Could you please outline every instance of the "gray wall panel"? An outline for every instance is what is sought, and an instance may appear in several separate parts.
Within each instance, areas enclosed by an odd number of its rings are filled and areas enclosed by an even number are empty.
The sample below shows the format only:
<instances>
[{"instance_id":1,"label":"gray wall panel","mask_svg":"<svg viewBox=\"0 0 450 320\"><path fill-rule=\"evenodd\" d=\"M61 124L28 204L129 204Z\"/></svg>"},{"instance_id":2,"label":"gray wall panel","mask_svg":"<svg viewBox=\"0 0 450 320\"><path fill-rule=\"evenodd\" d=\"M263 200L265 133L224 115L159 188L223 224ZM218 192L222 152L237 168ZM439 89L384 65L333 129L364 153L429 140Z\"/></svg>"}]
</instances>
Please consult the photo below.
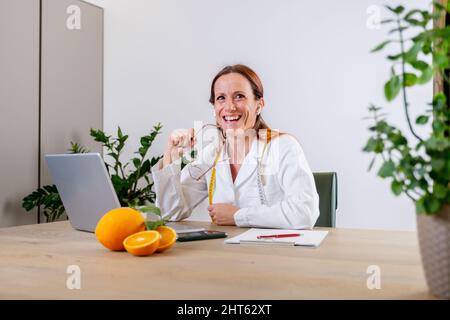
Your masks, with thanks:
<instances>
[{"instance_id":1,"label":"gray wall panel","mask_svg":"<svg viewBox=\"0 0 450 320\"><path fill-rule=\"evenodd\" d=\"M103 128L103 9L80 1L68 0L43 0L42 13L42 63L41 150L41 185L52 183L43 155L47 153L65 153L71 141L78 142L92 151L102 152L99 144L95 143L89 135L89 128ZM81 28L73 30L67 29L66 22L71 15L66 9L71 5L76 5L80 8Z\"/></svg>"},{"instance_id":2,"label":"gray wall panel","mask_svg":"<svg viewBox=\"0 0 450 320\"><path fill-rule=\"evenodd\" d=\"M36 223L37 211L27 212L21 208L22 198L38 187L38 131L39 57L39 0L0 0L0 148L1 152L0 163L0 227Z\"/></svg>"}]
</instances>

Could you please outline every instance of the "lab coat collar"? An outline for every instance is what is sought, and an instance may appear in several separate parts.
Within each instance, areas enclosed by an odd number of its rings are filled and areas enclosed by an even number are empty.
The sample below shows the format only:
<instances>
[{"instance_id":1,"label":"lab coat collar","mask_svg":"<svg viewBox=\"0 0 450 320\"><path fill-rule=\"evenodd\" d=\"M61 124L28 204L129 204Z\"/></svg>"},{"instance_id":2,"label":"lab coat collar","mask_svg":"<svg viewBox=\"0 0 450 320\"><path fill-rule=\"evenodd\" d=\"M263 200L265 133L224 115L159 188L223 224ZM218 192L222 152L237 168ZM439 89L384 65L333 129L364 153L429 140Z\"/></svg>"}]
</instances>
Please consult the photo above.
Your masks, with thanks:
<instances>
[{"instance_id":1,"label":"lab coat collar","mask_svg":"<svg viewBox=\"0 0 450 320\"><path fill-rule=\"evenodd\" d=\"M234 187L238 187L244 183L255 173L258 166L258 159L261 155L262 150L264 146L264 142L257 139L254 139L248 154L244 159L234 183ZM220 159L220 169L218 165L217 174L220 176L222 181L226 181L227 185L233 186L232 176L231 175L230 163L228 158L223 149Z\"/></svg>"},{"instance_id":2,"label":"lab coat collar","mask_svg":"<svg viewBox=\"0 0 450 320\"><path fill-rule=\"evenodd\" d=\"M251 178L255 174L258 167L258 161L265 143L258 139L254 139L251 148L248 153L244 160L243 164L242 164L235 181L235 186L237 187L241 185Z\"/></svg>"}]
</instances>

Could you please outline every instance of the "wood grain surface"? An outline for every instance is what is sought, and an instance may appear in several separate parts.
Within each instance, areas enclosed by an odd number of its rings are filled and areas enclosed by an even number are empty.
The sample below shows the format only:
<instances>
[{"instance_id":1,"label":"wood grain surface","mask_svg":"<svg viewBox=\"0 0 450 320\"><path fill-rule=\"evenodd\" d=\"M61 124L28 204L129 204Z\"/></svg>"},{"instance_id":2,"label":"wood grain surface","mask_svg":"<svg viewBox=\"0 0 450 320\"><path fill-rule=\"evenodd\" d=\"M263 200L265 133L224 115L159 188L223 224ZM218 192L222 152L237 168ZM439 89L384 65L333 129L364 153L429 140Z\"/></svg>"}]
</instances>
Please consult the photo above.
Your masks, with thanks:
<instances>
[{"instance_id":1,"label":"wood grain surface","mask_svg":"<svg viewBox=\"0 0 450 320\"><path fill-rule=\"evenodd\" d=\"M166 252L146 257L135 257L125 252L112 252L102 247L93 234L74 230L67 221L46 224L15 227L0 229L0 299L232 299L433 299L427 289L421 265L416 232L406 232L340 229L328 229L330 233L319 248L255 245L230 245L219 239L179 243ZM68 277L67 268L71 265L78 265L81 271L81 289L67 289L66 282ZM368 290L366 282L369 276L366 269L371 265L379 266L381 273L381 289ZM210 229L227 231L231 237L247 230L234 227L220 227L203 222L184 222L184 224L204 226Z\"/></svg>"}]
</instances>

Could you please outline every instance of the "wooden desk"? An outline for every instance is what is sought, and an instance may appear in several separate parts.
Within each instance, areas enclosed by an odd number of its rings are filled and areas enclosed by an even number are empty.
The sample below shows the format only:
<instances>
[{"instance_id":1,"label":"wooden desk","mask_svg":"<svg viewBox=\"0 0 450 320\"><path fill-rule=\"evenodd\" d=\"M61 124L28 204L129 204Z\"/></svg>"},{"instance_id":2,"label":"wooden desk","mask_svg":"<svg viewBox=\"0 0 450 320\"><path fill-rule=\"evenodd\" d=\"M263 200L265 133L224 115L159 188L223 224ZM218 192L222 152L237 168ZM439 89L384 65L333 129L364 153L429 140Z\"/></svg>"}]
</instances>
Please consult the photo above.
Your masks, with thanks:
<instances>
[{"instance_id":1,"label":"wooden desk","mask_svg":"<svg viewBox=\"0 0 450 320\"><path fill-rule=\"evenodd\" d=\"M92 234L73 230L67 221L47 224L24 226L0 229L0 299L7 299L160 299L429 299L433 297L428 293L420 261L416 232L373 231L342 229L330 229L330 233L319 248L248 245L225 245L223 239L178 243L167 252L146 257L135 257L125 252L111 252L101 246ZM65 287L68 276L66 272L68 265L78 265L81 269L81 290L70 290ZM366 282L369 275L366 271L369 265L378 265L381 269L381 289L367 290ZM233 227L219 227L200 222L186 222L190 225L202 225L213 229L227 231L232 237L246 230Z\"/></svg>"}]
</instances>

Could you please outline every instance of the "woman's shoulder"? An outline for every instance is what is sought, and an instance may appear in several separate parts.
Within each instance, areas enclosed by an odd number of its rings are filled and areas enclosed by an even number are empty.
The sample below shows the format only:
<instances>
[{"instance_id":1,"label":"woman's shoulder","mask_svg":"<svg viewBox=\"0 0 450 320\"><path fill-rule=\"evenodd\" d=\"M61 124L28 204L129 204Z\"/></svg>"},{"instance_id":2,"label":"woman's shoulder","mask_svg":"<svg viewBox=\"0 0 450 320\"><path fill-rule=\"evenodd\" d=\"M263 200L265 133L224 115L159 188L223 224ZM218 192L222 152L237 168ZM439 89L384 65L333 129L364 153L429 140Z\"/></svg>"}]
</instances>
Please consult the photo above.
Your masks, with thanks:
<instances>
[{"instance_id":1,"label":"woman's shoulder","mask_svg":"<svg viewBox=\"0 0 450 320\"><path fill-rule=\"evenodd\" d=\"M286 156L295 154L300 155L304 153L299 142L297 138L291 134L285 133L276 132L271 138L270 142L268 146L268 156L274 158L281 160L285 158Z\"/></svg>"},{"instance_id":2,"label":"woman's shoulder","mask_svg":"<svg viewBox=\"0 0 450 320\"><path fill-rule=\"evenodd\" d=\"M301 148L300 144L297 138L291 134L283 132L276 132L276 133L272 135L271 142L272 146L277 146L284 149L291 150L295 150Z\"/></svg>"}]
</instances>

